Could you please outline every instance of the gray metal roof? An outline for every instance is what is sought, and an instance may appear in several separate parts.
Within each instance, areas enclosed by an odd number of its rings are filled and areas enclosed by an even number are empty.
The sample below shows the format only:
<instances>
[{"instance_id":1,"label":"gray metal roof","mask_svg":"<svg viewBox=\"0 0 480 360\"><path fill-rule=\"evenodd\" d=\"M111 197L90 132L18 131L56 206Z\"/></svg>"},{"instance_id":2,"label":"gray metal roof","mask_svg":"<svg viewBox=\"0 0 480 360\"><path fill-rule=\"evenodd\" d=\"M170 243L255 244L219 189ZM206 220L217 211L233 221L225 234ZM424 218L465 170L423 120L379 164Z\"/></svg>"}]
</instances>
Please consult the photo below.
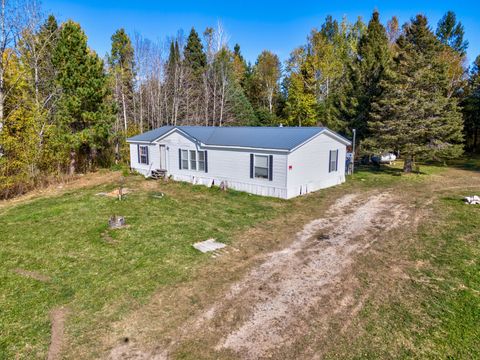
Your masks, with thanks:
<instances>
[{"instance_id":1,"label":"gray metal roof","mask_svg":"<svg viewBox=\"0 0 480 360\"><path fill-rule=\"evenodd\" d=\"M218 127L196 126L164 126L127 139L128 142L153 142L173 129L176 128L193 138L206 145L272 149L287 150L291 150L319 133L328 129L324 127ZM334 133L348 143L348 140L335 133Z\"/></svg>"}]
</instances>

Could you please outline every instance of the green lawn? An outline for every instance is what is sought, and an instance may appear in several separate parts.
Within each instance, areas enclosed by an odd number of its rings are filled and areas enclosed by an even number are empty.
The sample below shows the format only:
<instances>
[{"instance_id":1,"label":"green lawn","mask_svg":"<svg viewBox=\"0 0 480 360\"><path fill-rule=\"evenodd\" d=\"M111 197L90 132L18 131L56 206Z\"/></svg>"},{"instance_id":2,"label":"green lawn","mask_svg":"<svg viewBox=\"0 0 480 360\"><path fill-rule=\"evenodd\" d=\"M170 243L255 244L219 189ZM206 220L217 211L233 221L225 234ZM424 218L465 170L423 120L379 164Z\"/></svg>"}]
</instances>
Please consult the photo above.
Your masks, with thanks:
<instances>
[{"instance_id":1,"label":"green lawn","mask_svg":"<svg viewBox=\"0 0 480 360\"><path fill-rule=\"evenodd\" d=\"M201 254L192 248L192 243L213 237L228 244L246 229L286 213L308 211L344 193L376 189L403 193L407 204L412 198L420 204L433 197L433 216L424 223L415 234L398 234L403 243L391 242L388 249L378 248L359 265L358 272L363 287L358 292L367 291L376 277L371 274L384 274L391 261L409 264L422 263L426 266L408 268L409 280L390 281L385 289L373 293L357 316L352 329L344 334L334 334L332 348L326 352L326 358L480 358L480 207L464 205L461 201L462 189L451 189L457 180L469 184L472 192L480 192L479 161L475 159L452 163L456 170L442 166L423 165L419 174L401 176L400 165L378 169L362 168L343 185L291 201L260 197L233 191L226 192L188 184L147 181L138 176L127 176L127 187L133 190L123 201L95 194L117 187L112 183L91 188L72 190L57 196L46 196L0 207L0 359L46 358L50 338L50 310L65 305L69 310L66 329L69 347L91 347L97 334L108 334L110 326L149 300L156 291L174 289L175 285L193 279L195 270L211 261L210 255ZM117 230L107 230L108 217L114 214L126 216L128 227ZM15 269L34 271L50 277L49 283L16 274ZM166 195L162 198L153 197L161 191ZM412 241L402 238L412 235Z\"/></svg>"},{"instance_id":2,"label":"green lawn","mask_svg":"<svg viewBox=\"0 0 480 360\"><path fill-rule=\"evenodd\" d=\"M361 181L368 187L389 187L420 205L432 201L430 213L416 232L411 233L410 229L400 230L396 235L395 242L379 245L375 252L367 255L358 269L358 277L364 282L358 292L364 293L373 288L378 290L369 296L350 330L331 340L336 343L326 354L325 358L362 359L480 359L480 206L466 205L462 200L462 196L480 193L480 158L451 162L454 168L468 171L459 172L442 166L421 166L422 176L412 175L395 180L387 175L392 170L384 171L360 169L354 181ZM405 273L401 278L393 277L389 269L393 265L402 267Z\"/></svg>"},{"instance_id":3,"label":"green lawn","mask_svg":"<svg viewBox=\"0 0 480 360\"><path fill-rule=\"evenodd\" d=\"M453 359L480 358L480 206L468 206L459 201L457 197L442 197L436 207L436 213L441 216L429 226L423 226L420 239L425 245L416 249L414 256L430 265L417 274L418 278L428 279L418 292L424 297L424 308L427 322L423 324L426 330L420 337L419 346L428 349L427 353L436 356L445 356Z\"/></svg>"},{"instance_id":4,"label":"green lawn","mask_svg":"<svg viewBox=\"0 0 480 360\"><path fill-rule=\"evenodd\" d=\"M152 292L162 286L182 282L190 277L192 268L210 256L201 254L192 248L192 243L212 237L227 243L236 232L273 216L284 207L285 201L259 197L231 191L226 193L215 189L178 183L167 184L147 182L142 177L129 177L126 185L134 190L124 201L94 194L114 189L115 184L73 191L60 196L41 198L0 210L0 358L45 358L50 338L49 310L66 304L70 311L68 322L69 337L80 343L87 340L91 331L104 327L136 305L146 300ZM114 214L126 216L128 228L107 231L108 217ZM42 282L14 273L14 268L38 272L51 278L51 282ZM161 190L167 195L162 198L152 197ZM144 190L145 185L153 185Z\"/></svg>"},{"instance_id":5,"label":"green lawn","mask_svg":"<svg viewBox=\"0 0 480 360\"><path fill-rule=\"evenodd\" d=\"M413 243L394 248L395 252L388 260L389 250L382 255L387 267L389 262L394 261L421 265L407 267L408 279L386 279L377 294L371 296L355 320L356 324L352 330L334 339L337 343L325 358L338 359L476 359L480 357L480 208L463 204L458 197L440 197L434 208L434 212L438 218L422 226L418 235ZM371 278L367 271L359 275L365 280L364 288L372 287ZM369 258L365 261L372 263L379 260Z\"/></svg>"}]
</instances>

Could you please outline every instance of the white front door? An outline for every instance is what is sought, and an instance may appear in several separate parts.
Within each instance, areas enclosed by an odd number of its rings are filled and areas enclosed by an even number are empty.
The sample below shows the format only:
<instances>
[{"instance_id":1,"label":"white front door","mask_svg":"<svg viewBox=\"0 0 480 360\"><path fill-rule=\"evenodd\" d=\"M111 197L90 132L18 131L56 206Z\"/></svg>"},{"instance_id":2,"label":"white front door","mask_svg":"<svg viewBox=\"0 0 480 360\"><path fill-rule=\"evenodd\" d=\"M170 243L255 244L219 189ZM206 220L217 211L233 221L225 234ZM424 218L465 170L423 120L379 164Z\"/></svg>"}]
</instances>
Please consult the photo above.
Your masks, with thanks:
<instances>
[{"instance_id":1,"label":"white front door","mask_svg":"<svg viewBox=\"0 0 480 360\"><path fill-rule=\"evenodd\" d=\"M160 170L167 170L166 157L166 149L165 145L159 145L160 155Z\"/></svg>"}]
</instances>

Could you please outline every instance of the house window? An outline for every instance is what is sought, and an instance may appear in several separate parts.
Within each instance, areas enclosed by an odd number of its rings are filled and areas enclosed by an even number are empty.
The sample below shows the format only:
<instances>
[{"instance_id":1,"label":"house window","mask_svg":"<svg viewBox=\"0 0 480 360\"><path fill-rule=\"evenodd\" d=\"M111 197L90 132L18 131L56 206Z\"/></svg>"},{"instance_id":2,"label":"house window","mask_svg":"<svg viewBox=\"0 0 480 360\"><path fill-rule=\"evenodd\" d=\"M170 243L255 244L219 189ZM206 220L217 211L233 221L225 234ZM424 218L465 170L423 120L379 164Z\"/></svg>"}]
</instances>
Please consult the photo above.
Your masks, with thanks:
<instances>
[{"instance_id":1,"label":"house window","mask_svg":"<svg viewBox=\"0 0 480 360\"><path fill-rule=\"evenodd\" d=\"M186 150L179 149L179 168L185 170L189 170L206 172L207 163L206 155L206 151Z\"/></svg>"},{"instance_id":2,"label":"house window","mask_svg":"<svg viewBox=\"0 0 480 360\"><path fill-rule=\"evenodd\" d=\"M188 154L188 150L181 150L181 155L182 169L187 169L188 171L189 167Z\"/></svg>"},{"instance_id":3,"label":"house window","mask_svg":"<svg viewBox=\"0 0 480 360\"><path fill-rule=\"evenodd\" d=\"M201 171L205 171L205 151L198 151L198 170Z\"/></svg>"},{"instance_id":4,"label":"house window","mask_svg":"<svg viewBox=\"0 0 480 360\"><path fill-rule=\"evenodd\" d=\"M190 169L193 170L197 170L197 158L196 153L198 153L194 150L190 150Z\"/></svg>"},{"instance_id":5,"label":"house window","mask_svg":"<svg viewBox=\"0 0 480 360\"><path fill-rule=\"evenodd\" d=\"M329 162L329 172L332 172L337 171L338 167L338 150L332 150L330 151Z\"/></svg>"},{"instance_id":6,"label":"house window","mask_svg":"<svg viewBox=\"0 0 480 360\"><path fill-rule=\"evenodd\" d=\"M148 146L139 146L139 160L140 164L148 164Z\"/></svg>"},{"instance_id":7,"label":"house window","mask_svg":"<svg viewBox=\"0 0 480 360\"><path fill-rule=\"evenodd\" d=\"M268 156L260 155L255 155L254 160L254 174L255 178L261 178L268 179L268 169L269 171L268 162Z\"/></svg>"}]
</instances>

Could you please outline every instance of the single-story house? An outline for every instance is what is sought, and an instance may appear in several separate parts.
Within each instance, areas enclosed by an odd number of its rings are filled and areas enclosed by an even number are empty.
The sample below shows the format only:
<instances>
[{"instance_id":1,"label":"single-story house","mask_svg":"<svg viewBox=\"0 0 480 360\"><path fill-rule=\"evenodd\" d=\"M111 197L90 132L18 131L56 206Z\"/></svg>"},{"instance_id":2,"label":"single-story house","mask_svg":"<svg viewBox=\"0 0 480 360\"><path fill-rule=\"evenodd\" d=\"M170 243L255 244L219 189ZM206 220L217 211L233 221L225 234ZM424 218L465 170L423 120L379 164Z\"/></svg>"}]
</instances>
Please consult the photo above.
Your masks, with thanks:
<instances>
[{"instance_id":1,"label":"single-story house","mask_svg":"<svg viewBox=\"0 0 480 360\"><path fill-rule=\"evenodd\" d=\"M272 196L287 199L345 182L345 169L346 149L350 141L325 127L218 127L196 126L164 126L127 139L130 149L131 168L147 177L160 171L175 180L207 185L223 185L230 188L259 195Z\"/></svg>"}]
</instances>

